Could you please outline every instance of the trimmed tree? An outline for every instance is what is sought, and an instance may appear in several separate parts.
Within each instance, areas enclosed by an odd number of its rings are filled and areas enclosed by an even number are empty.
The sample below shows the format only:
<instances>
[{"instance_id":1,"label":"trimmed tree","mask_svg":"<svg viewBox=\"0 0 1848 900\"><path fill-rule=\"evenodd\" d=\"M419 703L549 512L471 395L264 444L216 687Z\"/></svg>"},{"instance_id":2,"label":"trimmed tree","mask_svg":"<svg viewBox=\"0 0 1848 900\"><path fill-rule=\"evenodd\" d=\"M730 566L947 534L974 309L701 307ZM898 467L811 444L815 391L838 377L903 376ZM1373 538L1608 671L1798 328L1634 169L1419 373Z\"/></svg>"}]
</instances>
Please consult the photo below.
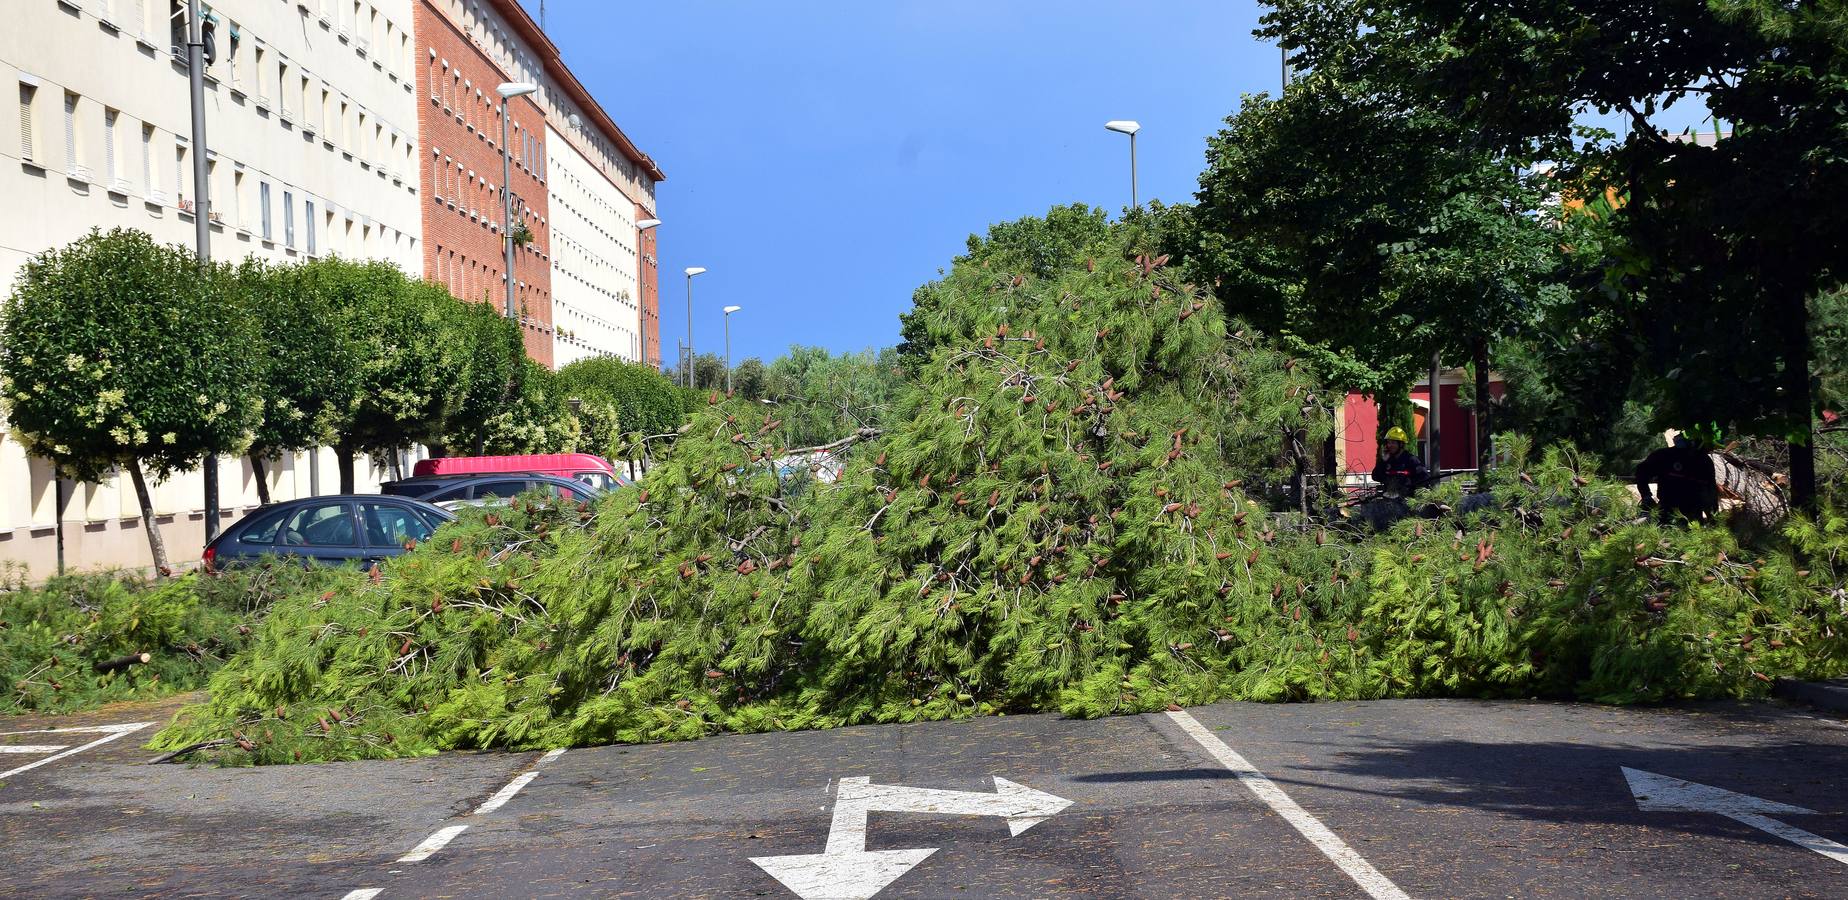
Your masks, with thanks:
<instances>
[{"instance_id":1,"label":"trimmed tree","mask_svg":"<svg viewBox=\"0 0 1848 900\"><path fill-rule=\"evenodd\" d=\"M282 452L307 450L332 443L338 427L350 417L358 401L359 345L353 332L356 324L340 299L347 293L339 287L353 276L354 264L333 257L290 266L273 266L249 258L237 268L237 290L261 337L252 363L258 373L258 400L263 414L247 456L256 475L260 501L267 504L270 498L264 463Z\"/></svg>"},{"instance_id":2,"label":"trimmed tree","mask_svg":"<svg viewBox=\"0 0 1848 900\"><path fill-rule=\"evenodd\" d=\"M229 272L219 267L202 274L191 250L161 245L144 232L119 229L92 234L28 261L0 315L0 385L9 424L29 453L48 459L64 475L84 481L98 481L116 467L127 471L134 485L153 561L163 574L173 571L154 518L146 476L162 479L222 454L239 454L249 446L260 420L257 387L261 380L253 358L260 337L242 305L229 301Z\"/></svg>"},{"instance_id":3,"label":"trimmed tree","mask_svg":"<svg viewBox=\"0 0 1848 900\"><path fill-rule=\"evenodd\" d=\"M471 346L466 334L453 326L456 320L449 305L457 303L442 286L408 279L397 268L385 263L356 264L346 298L351 313L368 324L360 333L359 402L352 417L340 427L335 446L339 458L341 492L354 491L354 458L358 453L389 454L415 443L438 444L445 423L458 404Z\"/></svg>"}]
</instances>

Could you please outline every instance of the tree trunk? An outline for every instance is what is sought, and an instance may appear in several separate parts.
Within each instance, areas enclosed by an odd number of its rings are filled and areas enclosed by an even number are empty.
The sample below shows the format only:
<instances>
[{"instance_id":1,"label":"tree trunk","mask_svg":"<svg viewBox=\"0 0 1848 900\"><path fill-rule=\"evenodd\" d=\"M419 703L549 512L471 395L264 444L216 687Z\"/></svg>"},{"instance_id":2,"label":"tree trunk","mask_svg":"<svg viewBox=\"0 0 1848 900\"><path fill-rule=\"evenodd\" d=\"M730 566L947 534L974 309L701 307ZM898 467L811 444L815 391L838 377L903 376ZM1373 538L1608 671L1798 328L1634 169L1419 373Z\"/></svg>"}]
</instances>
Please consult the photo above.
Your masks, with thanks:
<instances>
[{"instance_id":1,"label":"tree trunk","mask_svg":"<svg viewBox=\"0 0 1848 900\"><path fill-rule=\"evenodd\" d=\"M1717 486L1721 501L1737 501L1743 514L1750 517L1751 523L1767 529L1776 527L1788 514L1790 507L1774 475L1729 453L1717 452L1710 454L1714 469Z\"/></svg>"},{"instance_id":2,"label":"tree trunk","mask_svg":"<svg viewBox=\"0 0 1848 900\"><path fill-rule=\"evenodd\" d=\"M1487 338L1479 336L1475 340L1472 348L1473 356L1475 401L1473 411L1476 424L1477 466L1477 482L1481 486L1483 476L1492 462L1491 398L1489 392L1489 351Z\"/></svg>"},{"instance_id":3,"label":"tree trunk","mask_svg":"<svg viewBox=\"0 0 1848 900\"><path fill-rule=\"evenodd\" d=\"M150 493L139 460L131 460L127 465L136 493L142 522L147 534L148 541L156 572L163 576L171 576L173 572L161 533L155 522Z\"/></svg>"},{"instance_id":4,"label":"tree trunk","mask_svg":"<svg viewBox=\"0 0 1848 900\"><path fill-rule=\"evenodd\" d=\"M339 494L351 494L355 492L355 454L351 446L344 444L338 444L335 449L339 473Z\"/></svg>"},{"instance_id":5,"label":"tree trunk","mask_svg":"<svg viewBox=\"0 0 1848 900\"><path fill-rule=\"evenodd\" d=\"M390 453L389 458L390 470L394 480L403 480L403 472L402 461L400 452L394 449Z\"/></svg>"},{"instance_id":6,"label":"tree trunk","mask_svg":"<svg viewBox=\"0 0 1848 900\"><path fill-rule=\"evenodd\" d=\"M1807 513L1815 512L1816 496L1816 481L1813 426L1814 412L1810 339L1808 327L1808 306L1802 293L1796 291L1793 303L1787 303L1787 327L1792 332L1788 337L1784 384L1790 418L1793 429L1789 437L1791 502L1794 507Z\"/></svg>"},{"instance_id":7,"label":"tree trunk","mask_svg":"<svg viewBox=\"0 0 1848 900\"><path fill-rule=\"evenodd\" d=\"M262 456L257 450L253 450L249 453L248 458L253 470L260 505L269 505L272 501Z\"/></svg>"},{"instance_id":8,"label":"tree trunk","mask_svg":"<svg viewBox=\"0 0 1848 900\"><path fill-rule=\"evenodd\" d=\"M1431 476L1435 478L1441 474L1441 434L1440 419L1441 397L1441 353L1433 354L1428 384L1427 439L1427 467Z\"/></svg>"}]
</instances>

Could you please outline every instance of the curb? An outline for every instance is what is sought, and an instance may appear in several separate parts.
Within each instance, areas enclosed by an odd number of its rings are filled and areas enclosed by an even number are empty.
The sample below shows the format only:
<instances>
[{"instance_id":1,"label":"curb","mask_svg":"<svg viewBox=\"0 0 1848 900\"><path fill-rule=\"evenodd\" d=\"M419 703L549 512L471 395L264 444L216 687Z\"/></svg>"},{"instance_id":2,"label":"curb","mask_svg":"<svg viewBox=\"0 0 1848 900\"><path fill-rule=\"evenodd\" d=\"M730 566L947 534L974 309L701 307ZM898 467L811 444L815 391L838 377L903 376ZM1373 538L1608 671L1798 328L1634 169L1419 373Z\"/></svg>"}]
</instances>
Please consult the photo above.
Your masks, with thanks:
<instances>
[{"instance_id":1,"label":"curb","mask_svg":"<svg viewBox=\"0 0 1848 900\"><path fill-rule=\"evenodd\" d=\"M1787 700L1809 704L1821 710L1839 713L1848 713L1848 678L1840 678L1825 681L1811 682L1779 678L1772 687L1772 695Z\"/></svg>"}]
</instances>

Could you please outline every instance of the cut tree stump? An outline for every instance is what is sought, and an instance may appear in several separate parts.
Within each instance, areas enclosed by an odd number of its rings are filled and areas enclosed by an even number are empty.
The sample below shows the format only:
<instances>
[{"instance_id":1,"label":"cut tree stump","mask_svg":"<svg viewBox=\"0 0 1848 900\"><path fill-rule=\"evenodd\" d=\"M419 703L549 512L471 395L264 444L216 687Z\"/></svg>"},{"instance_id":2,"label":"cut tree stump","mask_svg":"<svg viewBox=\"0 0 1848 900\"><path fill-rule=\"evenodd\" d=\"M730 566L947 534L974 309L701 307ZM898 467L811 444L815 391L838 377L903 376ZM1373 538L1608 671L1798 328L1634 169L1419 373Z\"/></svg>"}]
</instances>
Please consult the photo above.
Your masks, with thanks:
<instances>
[{"instance_id":1,"label":"cut tree stump","mask_svg":"<svg viewBox=\"0 0 1848 900\"><path fill-rule=\"evenodd\" d=\"M1755 464L1729 453L1717 452L1711 454L1720 498L1723 504L1729 503L1739 511L1736 515L1749 516L1749 523L1764 528L1775 528L1789 513L1788 499L1784 491L1781 475L1760 464Z\"/></svg>"}]
</instances>

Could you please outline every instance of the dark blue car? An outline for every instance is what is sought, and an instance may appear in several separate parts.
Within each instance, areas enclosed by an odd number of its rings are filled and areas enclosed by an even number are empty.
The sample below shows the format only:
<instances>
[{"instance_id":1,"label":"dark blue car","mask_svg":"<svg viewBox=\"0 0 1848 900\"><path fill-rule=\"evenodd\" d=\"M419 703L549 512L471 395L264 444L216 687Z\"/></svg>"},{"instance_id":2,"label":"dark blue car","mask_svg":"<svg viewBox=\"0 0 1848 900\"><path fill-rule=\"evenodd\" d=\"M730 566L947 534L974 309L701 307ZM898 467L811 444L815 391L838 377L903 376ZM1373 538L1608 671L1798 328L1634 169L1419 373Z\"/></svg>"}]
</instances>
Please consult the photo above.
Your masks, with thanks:
<instances>
[{"instance_id":1,"label":"dark blue car","mask_svg":"<svg viewBox=\"0 0 1848 900\"><path fill-rule=\"evenodd\" d=\"M253 512L225 530L205 550L203 562L208 571L249 563L267 556L295 558L335 565L349 562L367 566L404 553L412 543L428 539L437 527L456 518L451 512L409 497L370 495L334 495L299 499L265 506Z\"/></svg>"}]
</instances>

